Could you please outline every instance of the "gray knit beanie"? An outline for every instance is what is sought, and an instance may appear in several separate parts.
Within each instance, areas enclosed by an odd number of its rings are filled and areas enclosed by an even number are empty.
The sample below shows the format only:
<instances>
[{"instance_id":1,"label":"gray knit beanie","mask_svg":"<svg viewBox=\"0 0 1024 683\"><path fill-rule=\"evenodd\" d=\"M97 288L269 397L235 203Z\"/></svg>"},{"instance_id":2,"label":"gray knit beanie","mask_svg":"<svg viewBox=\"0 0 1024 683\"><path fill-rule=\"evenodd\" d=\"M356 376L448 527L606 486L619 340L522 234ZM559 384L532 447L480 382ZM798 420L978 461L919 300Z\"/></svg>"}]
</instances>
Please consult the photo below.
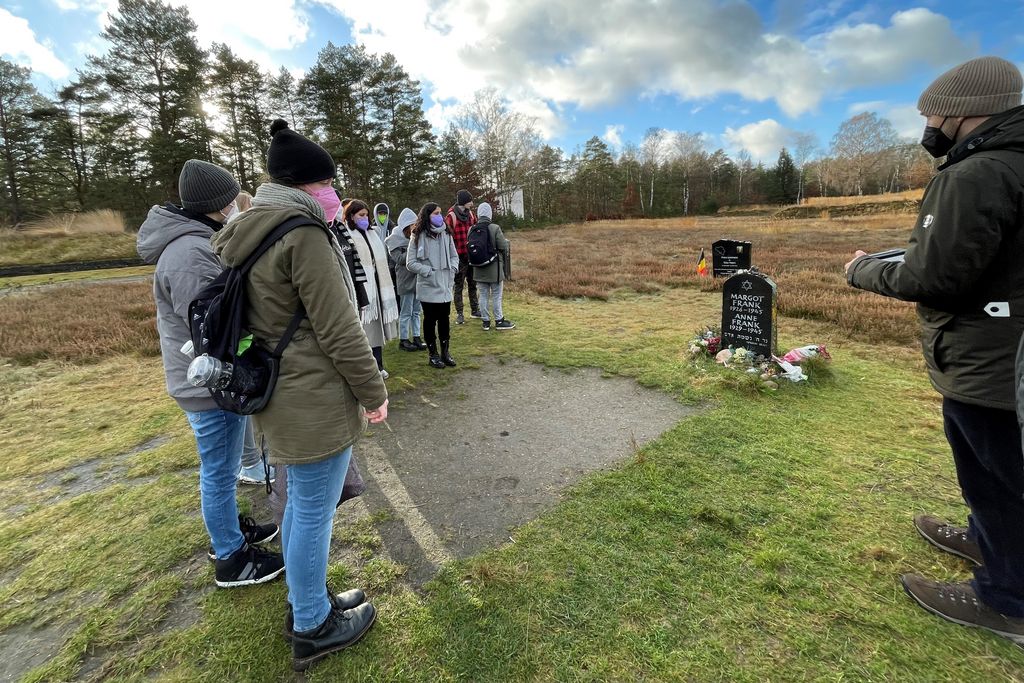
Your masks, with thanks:
<instances>
[{"instance_id":1,"label":"gray knit beanie","mask_svg":"<svg viewBox=\"0 0 1024 683\"><path fill-rule=\"evenodd\" d=\"M1018 68L1012 63L1002 58L989 56L977 58L956 66L934 80L921 95L916 108L925 116L965 117L997 114L1020 105L1022 97L1022 77Z\"/></svg>"},{"instance_id":2,"label":"gray knit beanie","mask_svg":"<svg viewBox=\"0 0 1024 683\"><path fill-rule=\"evenodd\" d=\"M235 199L241 190L240 185L230 172L217 165L197 159L190 159L184 165L179 177L179 194L183 208L196 213L206 214L222 210Z\"/></svg>"}]
</instances>

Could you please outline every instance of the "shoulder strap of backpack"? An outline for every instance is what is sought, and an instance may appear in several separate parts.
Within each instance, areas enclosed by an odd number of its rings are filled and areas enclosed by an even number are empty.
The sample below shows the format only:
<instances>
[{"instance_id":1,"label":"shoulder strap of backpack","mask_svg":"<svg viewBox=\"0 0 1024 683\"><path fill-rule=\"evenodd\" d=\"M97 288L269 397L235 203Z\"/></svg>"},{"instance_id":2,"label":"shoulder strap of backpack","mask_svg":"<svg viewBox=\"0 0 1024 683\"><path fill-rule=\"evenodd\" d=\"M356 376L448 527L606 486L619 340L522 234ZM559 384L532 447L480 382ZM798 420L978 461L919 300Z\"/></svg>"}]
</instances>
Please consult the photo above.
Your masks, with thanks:
<instances>
[{"instance_id":1,"label":"shoulder strap of backpack","mask_svg":"<svg viewBox=\"0 0 1024 683\"><path fill-rule=\"evenodd\" d=\"M280 359L284 350L290 342L293 336L297 330L301 322L306 316L305 306L300 303L298 308L292 317L286 330L276 346L272 355L276 358Z\"/></svg>"},{"instance_id":2,"label":"shoulder strap of backpack","mask_svg":"<svg viewBox=\"0 0 1024 683\"><path fill-rule=\"evenodd\" d=\"M256 249L238 269L242 274L246 274L254 265L258 259L270 249L270 247L282 238L289 232L299 227L307 225L320 227L311 219L304 216L297 216L287 220L274 229L271 233L267 235Z\"/></svg>"},{"instance_id":3,"label":"shoulder strap of backpack","mask_svg":"<svg viewBox=\"0 0 1024 683\"><path fill-rule=\"evenodd\" d=\"M259 258L268 251L270 247L292 230L302 226L309 225L313 226L317 225L307 217L297 216L287 220L272 231L242 265L239 269L241 275L247 274ZM279 359L294 335L302 321L306 316L306 311L301 302L293 315L283 335L276 346L272 355Z\"/></svg>"}]
</instances>

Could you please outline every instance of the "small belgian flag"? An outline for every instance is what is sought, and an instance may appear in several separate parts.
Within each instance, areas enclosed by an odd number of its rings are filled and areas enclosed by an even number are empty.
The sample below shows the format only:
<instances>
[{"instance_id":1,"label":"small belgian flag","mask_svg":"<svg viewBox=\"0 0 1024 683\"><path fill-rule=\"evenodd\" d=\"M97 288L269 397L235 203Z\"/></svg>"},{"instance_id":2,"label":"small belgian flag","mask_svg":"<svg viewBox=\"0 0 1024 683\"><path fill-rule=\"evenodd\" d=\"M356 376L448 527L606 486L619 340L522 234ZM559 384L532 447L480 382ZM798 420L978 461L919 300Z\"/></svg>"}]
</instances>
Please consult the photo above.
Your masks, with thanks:
<instances>
[{"instance_id":1,"label":"small belgian flag","mask_svg":"<svg viewBox=\"0 0 1024 683\"><path fill-rule=\"evenodd\" d=\"M699 275L703 277L708 276L708 266L706 261L705 252L703 248L702 248L698 259L696 268Z\"/></svg>"}]
</instances>

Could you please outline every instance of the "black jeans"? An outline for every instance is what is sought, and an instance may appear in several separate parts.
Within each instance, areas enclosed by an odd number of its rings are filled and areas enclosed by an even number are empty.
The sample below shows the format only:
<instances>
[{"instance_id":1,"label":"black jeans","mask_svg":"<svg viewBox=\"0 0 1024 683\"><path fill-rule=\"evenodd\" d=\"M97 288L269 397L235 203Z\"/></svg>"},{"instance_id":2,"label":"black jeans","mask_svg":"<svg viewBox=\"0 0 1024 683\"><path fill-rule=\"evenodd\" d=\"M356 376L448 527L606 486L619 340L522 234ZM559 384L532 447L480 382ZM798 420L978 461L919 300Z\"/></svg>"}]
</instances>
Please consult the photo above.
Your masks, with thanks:
<instances>
[{"instance_id":1,"label":"black jeans","mask_svg":"<svg viewBox=\"0 0 1024 683\"><path fill-rule=\"evenodd\" d=\"M962 494L970 510L968 535L978 543L984 564L975 569L972 585L982 601L1004 615L1017 618L1024 617L1024 456L1022 452L1021 431L1014 412L978 406L944 398L943 409L945 432L953 453Z\"/></svg>"},{"instance_id":2,"label":"black jeans","mask_svg":"<svg viewBox=\"0 0 1024 683\"><path fill-rule=\"evenodd\" d=\"M459 267L454 280L454 300L457 313L461 314L464 312L463 297L463 282L465 281L468 285L468 294L470 302L471 311L475 313L478 312L478 298L476 284L472 277L472 269L469 265L467 256L459 256Z\"/></svg>"},{"instance_id":3,"label":"black jeans","mask_svg":"<svg viewBox=\"0 0 1024 683\"><path fill-rule=\"evenodd\" d=\"M433 345L439 339L442 343L450 340L450 319L451 302L442 303L426 302L421 302L423 318L422 323L424 339L428 345Z\"/></svg>"}]
</instances>

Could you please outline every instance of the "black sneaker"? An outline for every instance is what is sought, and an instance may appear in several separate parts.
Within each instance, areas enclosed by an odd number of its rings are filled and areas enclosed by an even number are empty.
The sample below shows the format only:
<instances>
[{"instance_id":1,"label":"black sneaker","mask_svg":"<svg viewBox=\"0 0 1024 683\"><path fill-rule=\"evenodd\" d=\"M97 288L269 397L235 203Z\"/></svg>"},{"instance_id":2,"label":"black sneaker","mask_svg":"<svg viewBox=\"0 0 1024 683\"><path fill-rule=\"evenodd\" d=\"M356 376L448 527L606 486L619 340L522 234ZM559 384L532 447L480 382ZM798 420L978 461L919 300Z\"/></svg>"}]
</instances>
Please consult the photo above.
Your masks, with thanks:
<instances>
[{"instance_id":1,"label":"black sneaker","mask_svg":"<svg viewBox=\"0 0 1024 683\"><path fill-rule=\"evenodd\" d=\"M239 527L246 544L261 544L266 543L274 539L279 532L279 527L273 523L262 525L257 524L253 518L239 515ZM208 557L212 562L217 559L212 544L208 550Z\"/></svg>"},{"instance_id":2,"label":"black sneaker","mask_svg":"<svg viewBox=\"0 0 1024 683\"><path fill-rule=\"evenodd\" d=\"M285 571L284 560L282 554L270 552L258 546L246 544L227 559L218 559L215 563L215 580L217 585L224 588L237 587L268 582L274 579Z\"/></svg>"},{"instance_id":3,"label":"black sneaker","mask_svg":"<svg viewBox=\"0 0 1024 683\"><path fill-rule=\"evenodd\" d=\"M490 331L491 327L491 324L489 320L484 320L482 323L482 329L485 331Z\"/></svg>"},{"instance_id":4,"label":"black sneaker","mask_svg":"<svg viewBox=\"0 0 1024 683\"><path fill-rule=\"evenodd\" d=\"M420 350L416 344L409 340L404 339L400 341L399 348L404 351L415 352Z\"/></svg>"},{"instance_id":5,"label":"black sneaker","mask_svg":"<svg viewBox=\"0 0 1024 683\"><path fill-rule=\"evenodd\" d=\"M328 596L333 609L343 610L352 609L362 604L366 601L365 593L360 589L352 589L339 594L333 594L328 587ZM290 643L294 636L294 615L292 606L288 603L284 631L284 638Z\"/></svg>"},{"instance_id":6,"label":"black sneaker","mask_svg":"<svg viewBox=\"0 0 1024 683\"><path fill-rule=\"evenodd\" d=\"M330 654L344 649L358 642L374 623L376 611L372 604L365 602L357 607L347 610L332 609L324 623L317 628L309 631L295 632L292 641L293 660L292 665L294 671L303 671Z\"/></svg>"},{"instance_id":7,"label":"black sneaker","mask_svg":"<svg viewBox=\"0 0 1024 683\"><path fill-rule=\"evenodd\" d=\"M503 318L496 322L494 326L496 330L501 331L511 330L515 328L515 323L509 320Z\"/></svg>"},{"instance_id":8,"label":"black sneaker","mask_svg":"<svg viewBox=\"0 0 1024 683\"><path fill-rule=\"evenodd\" d=\"M414 336L412 343L420 350L427 350L428 346L421 337Z\"/></svg>"},{"instance_id":9,"label":"black sneaker","mask_svg":"<svg viewBox=\"0 0 1024 683\"><path fill-rule=\"evenodd\" d=\"M465 323L465 319L463 313L459 312L456 317L455 323L458 325L462 325Z\"/></svg>"},{"instance_id":10,"label":"black sneaker","mask_svg":"<svg viewBox=\"0 0 1024 683\"><path fill-rule=\"evenodd\" d=\"M482 314L478 311L471 311L471 318L478 319L482 319Z\"/></svg>"}]
</instances>

